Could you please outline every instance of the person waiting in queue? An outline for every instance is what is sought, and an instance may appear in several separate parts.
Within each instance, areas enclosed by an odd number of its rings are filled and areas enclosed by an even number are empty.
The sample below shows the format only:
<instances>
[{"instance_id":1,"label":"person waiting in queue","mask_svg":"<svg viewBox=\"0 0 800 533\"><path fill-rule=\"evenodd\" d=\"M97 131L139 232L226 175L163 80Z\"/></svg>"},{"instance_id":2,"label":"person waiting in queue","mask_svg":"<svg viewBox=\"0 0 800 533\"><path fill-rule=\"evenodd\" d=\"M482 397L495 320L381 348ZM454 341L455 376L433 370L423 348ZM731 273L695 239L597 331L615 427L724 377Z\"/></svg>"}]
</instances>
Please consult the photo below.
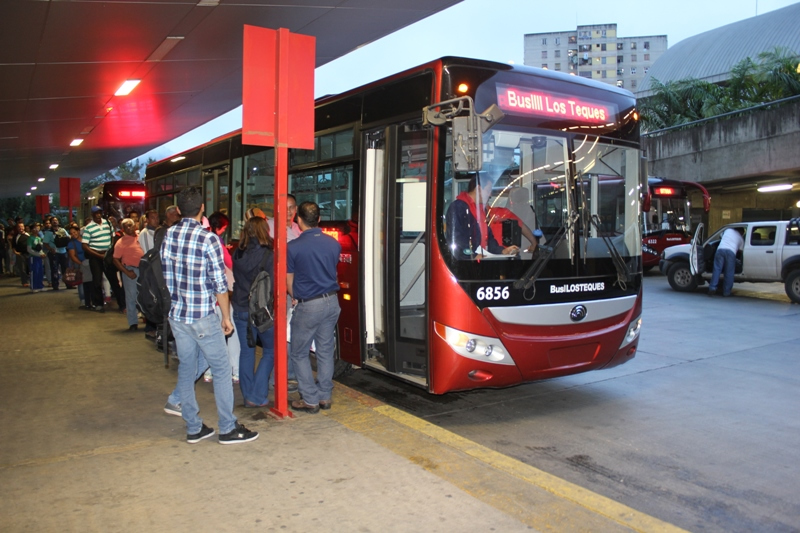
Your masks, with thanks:
<instances>
[{"instance_id":1,"label":"person waiting in queue","mask_svg":"<svg viewBox=\"0 0 800 533\"><path fill-rule=\"evenodd\" d=\"M456 200L452 202L447 211L446 220L446 237L454 256L459 259L481 259L484 255L491 254L516 255L519 251L519 247L515 245L504 247L499 244L489 229L486 219L486 204L491 194L492 183L490 179L481 177L476 173L469 181L468 190L459 194Z\"/></svg>"}]
</instances>

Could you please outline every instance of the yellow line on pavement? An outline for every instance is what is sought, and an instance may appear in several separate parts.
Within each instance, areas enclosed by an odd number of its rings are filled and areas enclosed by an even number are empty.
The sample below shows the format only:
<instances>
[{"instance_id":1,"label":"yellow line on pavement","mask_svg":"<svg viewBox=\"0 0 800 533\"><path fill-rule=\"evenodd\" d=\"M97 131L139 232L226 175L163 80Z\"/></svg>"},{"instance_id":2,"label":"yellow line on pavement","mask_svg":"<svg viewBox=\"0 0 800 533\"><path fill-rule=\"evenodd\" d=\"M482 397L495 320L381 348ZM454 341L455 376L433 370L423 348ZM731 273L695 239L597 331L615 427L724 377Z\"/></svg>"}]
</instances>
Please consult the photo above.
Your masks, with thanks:
<instances>
[{"instance_id":1,"label":"yellow line on pavement","mask_svg":"<svg viewBox=\"0 0 800 533\"><path fill-rule=\"evenodd\" d=\"M685 532L683 529L636 510L512 458L388 405L381 405L372 409L402 424L466 454L495 468L541 488L557 496L568 500L598 514L636 531L647 532Z\"/></svg>"}]
</instances>

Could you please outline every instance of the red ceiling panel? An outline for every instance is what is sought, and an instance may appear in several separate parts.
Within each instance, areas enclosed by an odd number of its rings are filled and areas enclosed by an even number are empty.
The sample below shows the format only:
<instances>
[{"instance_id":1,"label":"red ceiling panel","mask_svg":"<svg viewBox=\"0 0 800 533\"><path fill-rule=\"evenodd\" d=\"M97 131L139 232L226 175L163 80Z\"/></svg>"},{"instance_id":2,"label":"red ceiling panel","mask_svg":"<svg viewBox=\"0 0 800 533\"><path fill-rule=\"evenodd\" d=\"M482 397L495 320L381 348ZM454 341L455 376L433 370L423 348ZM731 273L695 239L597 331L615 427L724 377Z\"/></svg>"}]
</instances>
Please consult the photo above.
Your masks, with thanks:
<instances>
[{"instance_id":1,"label":"red ceiling panel","mask_svg":"<svg viewBox=\"0 0 800 533\"><path fill-rule=\"evenodd\" d=\"M221 0L216 7L197 6L198 0L72 0L68 1L0 0L0 196L16 196L28 191L39 176L48 177L40 192L58 192L58 176L76 176L87 180L176 137L240 105L243 25L248 24L276 29L282 27L317 37L317 66L461 0L337 0L327 3L316 0ZM113 97L113 93L125 78L135 75L143 80L129 97ZM184 37L159 61L146 61L168 37ZM94 128L80 147L70 148L68 143L89 125ZM98 118L109 103L113 109L103 118ZM52 162L61 164L55 173L47 168Z\"/></svg>"}]
</instances>

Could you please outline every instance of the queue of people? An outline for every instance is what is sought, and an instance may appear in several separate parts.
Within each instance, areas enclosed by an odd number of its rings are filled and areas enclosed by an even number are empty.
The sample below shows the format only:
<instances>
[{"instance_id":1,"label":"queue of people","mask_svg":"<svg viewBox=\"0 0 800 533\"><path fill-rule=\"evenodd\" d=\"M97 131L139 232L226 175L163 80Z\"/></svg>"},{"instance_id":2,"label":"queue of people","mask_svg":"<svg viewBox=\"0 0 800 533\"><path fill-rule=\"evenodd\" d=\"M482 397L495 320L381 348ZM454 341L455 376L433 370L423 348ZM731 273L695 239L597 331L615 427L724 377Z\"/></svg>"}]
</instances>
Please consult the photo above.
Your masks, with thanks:
<instances>
[{"instance_id":1,"label":"queue of people","mask_svg":"<svg viewBox=\"0 0 800 533\"><path fill-rule=\"evenodd\" d=\"M82 228L74 223L62 229L58 220L48 219L46 231L40 224L18 225L11 234L2 234L5 250L15 254L12 262L6 253L4 268L25 268L21 284L35 291L42 290L46 278L52 290L60 290L60 283L79 292L80 309L104 313L114 301L118 311L126 316L128 331L137 331L143 319L136 310L139 264L144 254L160 244L161 265L171 302L168 320L179 362L177 385L168 398L163 411L185 419L188 443L196 443L217 434L200 419L194 385L209 369L219 418L219 443L230 444L253 441L259 436L239 423L233 413L233 386L238 382L245 407L262 408L268 405L269 388L274 381L274 327L260 333L250 322L248 299L251 285L260 271L268 272L274 281L274 223L258 207L248 211L237 249L231 254L223 239L231 220L219 211L205 218L202 191L192 186L177 194L177 205L167 209L163 226L156 211L146 211L140 221L138 212L118 221L105 216L100 205L91 209L91 217ZM290 296L285 310L290 327L287 350L289 357L289 392L299 391L301 399L291 402L290 409L311 413L330 408L334 362L334 332L339 314L336 269L341 249L337 241L319 230L319 207L310 201L297 206L295 196L287 195L287 290ZM312 344L316 347L317 378L312 375L309 354ZM146 338L154 339L157 325L145 322ZM256 345L261 344L261 359L256 359ZM44 273L44 264L49 264L50 276Z\"/></svg>"}]
</instances>

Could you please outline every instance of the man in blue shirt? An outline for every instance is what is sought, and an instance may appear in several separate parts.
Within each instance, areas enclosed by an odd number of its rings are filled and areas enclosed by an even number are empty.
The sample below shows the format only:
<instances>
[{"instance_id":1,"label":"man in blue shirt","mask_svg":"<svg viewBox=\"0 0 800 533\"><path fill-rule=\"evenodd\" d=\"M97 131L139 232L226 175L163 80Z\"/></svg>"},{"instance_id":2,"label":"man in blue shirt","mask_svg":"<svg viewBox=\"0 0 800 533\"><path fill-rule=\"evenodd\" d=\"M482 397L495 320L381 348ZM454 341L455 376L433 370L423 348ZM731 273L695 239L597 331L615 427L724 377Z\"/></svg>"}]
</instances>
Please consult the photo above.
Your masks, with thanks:
<instances>
[{"instance_id":1,"label":"man in blue shirt","mask_svg":"<svg viewBox=\"0 0 800 533\"><path fill-rule=\"evenodd\" d=\"M214 376L213 386L219 419L219 444L235 444L255 440L259 435L238 423L233 413L233 392L231 366L228 359L225 336L233 332L221 244L217 235L204 229L201 224L204 208L202 192L197 186L181 190L177 198L178 206L183 218L167 230L161 249L162 268L171 299L169 323L174 335L179 359L178 381L181 403L181 414L187 424L187 442L193 444L214 435L215 431L204 424L200 417L194 389L199 361L202 355L210 366ZM220 307L222 318L221 324L214 311L216 303Z\"/></svg>"},{"instance_id":2,"label":"man in blue shirt","mask_svg":"<svg viewBox=\"0 0 800 533\"><path fill-rule=\"evenodd\" d=\"M291 402L290 409L314 413L322 409L330 409L333 383L335 339L334 333L340 312L338 297L337 266L341 250L338 241L323 233L318 226L320 215L318 205L312 202L303 202L297 209L298 222L302 234L287 244L287 287L295 305L291 325L291 357L294 367L302 399ZM308 354L313 341L316 345L317 379L315 383Z\"/></svg>"}]
</instances>

